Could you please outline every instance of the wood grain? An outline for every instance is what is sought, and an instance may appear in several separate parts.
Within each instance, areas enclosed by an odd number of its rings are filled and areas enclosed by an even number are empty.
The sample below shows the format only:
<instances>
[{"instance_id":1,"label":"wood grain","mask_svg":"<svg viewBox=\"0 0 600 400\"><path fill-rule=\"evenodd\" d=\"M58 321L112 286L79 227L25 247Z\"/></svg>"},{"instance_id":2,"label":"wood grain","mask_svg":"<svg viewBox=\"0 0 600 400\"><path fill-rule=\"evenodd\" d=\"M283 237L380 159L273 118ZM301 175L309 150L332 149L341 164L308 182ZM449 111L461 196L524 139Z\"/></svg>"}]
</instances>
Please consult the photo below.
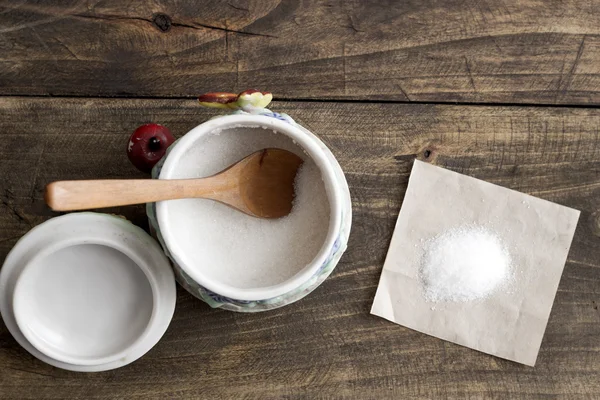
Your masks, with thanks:
<instances>
[{"instance_id":1,"label":"wood grain","mask_svg":"<svg viewBox=\"0 0 600 400\"><path fill-rule=\"evenodd\" d=\"M348 250L330 278L310 296L288 307L254 315L214 310L180 289L174 318L164 338L143 358L124 368L103 373L81 374L60 370L41 363L20 348L0 323L0 397L20 399L47 398L95 399L114 398L161 399L165 398L270 399L367 398L600 398L600 310L600 110L563 108L276 102L272 109L289 113L322 138L337 156L347 175L353 199L354 222ZM536 367L530 368L439 340L368 315L414 158L582 210L582 214L550 318ZM177 137L214 114L190 100L40 99L0 97L0 255L3 259L20 235L54 214L43 203L43 185L57 179L143 178L128 161L125 151L128 136L138 125L151 121L167 125ZM108 210L126 216L139 225L147 226L142 205Z\"/></svg>"},{"instance_id":2,"label":"wood grain","mask_svg":"<svg viewBox=\"0 0 600 400\"><path fill-rule=\"evenodd\" d=\"M274 92L278 99L359 99L436 102L600 104L600 0L582 2L577 0L510 0L390 1L368 0L338 1L252 0L129 2L68 0L61 2L16 0L0 2L0 95L38 95L192 97L208 91L239 91L253 87Z\"/></svg>"}]
</instances>

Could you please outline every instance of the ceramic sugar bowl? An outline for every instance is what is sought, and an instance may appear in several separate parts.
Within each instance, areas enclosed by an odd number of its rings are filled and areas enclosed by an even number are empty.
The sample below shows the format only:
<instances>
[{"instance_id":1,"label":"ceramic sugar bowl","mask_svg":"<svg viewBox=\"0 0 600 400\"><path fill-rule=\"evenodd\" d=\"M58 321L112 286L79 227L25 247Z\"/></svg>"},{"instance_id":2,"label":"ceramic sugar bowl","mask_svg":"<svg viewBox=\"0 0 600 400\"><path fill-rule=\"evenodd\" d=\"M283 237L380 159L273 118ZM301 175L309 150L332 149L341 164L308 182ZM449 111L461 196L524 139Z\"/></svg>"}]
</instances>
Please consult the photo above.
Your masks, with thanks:
<instances>
[{"instance_id":1,"label":"ceramic sugar bowl","mask_svg":"<svg viewBox=\"0 0 600 400\"><path fill-rule=\"evenodd\" d=\"M242 93L233 100L225 94L213 94L200 99L202 104L228 109L232 114L214 118L194 128L170 147L166 155L153 169L153 179L174 179L193 178L212 175L254 151L269 147L284 148L297 154L305 160L296 178L296 195L291 215L278 220L266 220L248 216L219 203L202 199L187 199L147 204L147 211L150 222L166 254L172 262L178 282L191 293L211 306L239 312L253 312L269 310L289 304L306 296L327 278L335 267L346 248L351 226L351 201L348 186L341 168L331 152L322 141L287 115L274 112L264 108L270 101L270 94L252 91Z\"/></svg>"}]
</instances>

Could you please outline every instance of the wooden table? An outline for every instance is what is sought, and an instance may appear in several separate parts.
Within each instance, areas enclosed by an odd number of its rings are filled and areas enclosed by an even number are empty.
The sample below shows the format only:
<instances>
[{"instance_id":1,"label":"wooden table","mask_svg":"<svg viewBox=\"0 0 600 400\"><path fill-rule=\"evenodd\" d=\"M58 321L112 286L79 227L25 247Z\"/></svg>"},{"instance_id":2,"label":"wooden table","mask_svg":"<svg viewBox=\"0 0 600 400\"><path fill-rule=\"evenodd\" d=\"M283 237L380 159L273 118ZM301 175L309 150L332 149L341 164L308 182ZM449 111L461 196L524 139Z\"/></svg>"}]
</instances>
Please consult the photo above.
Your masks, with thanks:
<instances>
[{"instance_id":1,"label":"wooden table","mask_svg":"<svg viewBox=\"0 0 600 400\"><path fill-rule=\"evenodd\" d=\"M288 113L325 140L346 172L353 199L354 222L348 250L330 278L306 299L281 309L253 315L214 310L180 289L174 318L164 338L145 357L119 370L88 374L63 371L40 362L20 347L0 322L0 398L141 399L188 398L226 399L335 398L600 398L600 109L600 1L515 0L409 1L301 1L256 0L124 2L115 0L45 2L17 0L0 2L0 254L3 259L19 237L54 214L46 208L42 196L44 185L53 180L84 178L142 178L125 157L126 139L137 126L150 120L167 125L178 137L215 113L199 107L194 97L207 91L239 91L252 87L275 92L274 110ZM401 327L368 314L414 158L581 210L581 216L535 369L496 358ZM143 206L111 209L147 228Z\"/></svg>"}]
</instances>

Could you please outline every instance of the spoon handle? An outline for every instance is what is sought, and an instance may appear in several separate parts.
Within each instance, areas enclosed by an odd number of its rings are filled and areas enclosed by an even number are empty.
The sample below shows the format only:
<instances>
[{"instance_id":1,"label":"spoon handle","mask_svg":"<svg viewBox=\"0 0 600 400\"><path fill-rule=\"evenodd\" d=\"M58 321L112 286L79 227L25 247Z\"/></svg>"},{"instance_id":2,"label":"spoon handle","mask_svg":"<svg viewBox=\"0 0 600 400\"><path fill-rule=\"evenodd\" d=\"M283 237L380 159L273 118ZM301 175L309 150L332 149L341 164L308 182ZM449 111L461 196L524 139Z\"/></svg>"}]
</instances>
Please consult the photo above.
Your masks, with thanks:
<instances>
[{"instance_id":1,"label":"spoon handle","mask_svg":"<svg viewBox=\"0 0 600 400\"><path fill-rule=\"evenodd\" d=\"M217 193L224 189L213 177L201 179L189 179L167 180L150 179L142 180L89 180L59 181L51 183L46 187L45 198L47 204L55 211L71 211L146 203L167 200L195 197L214 198Z\"/></svg>"}]
</instances>

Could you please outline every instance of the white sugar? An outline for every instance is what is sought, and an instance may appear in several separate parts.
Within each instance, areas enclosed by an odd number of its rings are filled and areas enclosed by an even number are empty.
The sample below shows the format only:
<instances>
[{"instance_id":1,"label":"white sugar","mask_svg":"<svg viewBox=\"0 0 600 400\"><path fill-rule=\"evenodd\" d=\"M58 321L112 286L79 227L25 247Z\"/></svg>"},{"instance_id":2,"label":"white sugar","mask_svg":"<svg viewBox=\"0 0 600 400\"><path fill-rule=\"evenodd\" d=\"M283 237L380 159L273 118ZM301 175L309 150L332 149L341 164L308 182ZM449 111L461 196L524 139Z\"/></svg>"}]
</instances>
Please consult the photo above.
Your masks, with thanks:
<instances>
[{"instance_id":1,"label":"white sugar","mask_svg":"<svg viewBox=\"0 0 600 400\"><path fill-rule=\"evenodd\" d=\"M426 299L433 302L444 301L464 302L480 299L487 297L495 291L507 285L511 278L511 261L510 256L499 237L492 232L482 227L476 226L463 226L445 232L426 242L421 265L420 276Z\"/></svg>"},{"instance_id":2,"label":"white sugar","mask_svg":"<svg viewBox=\"0 0 600 400\"><path fill-rule=\"evenodd\" d=\"M305 160L296 178L296 195L292 212L285 218L270 220L251 217L222 204L213 201L200 199L175 200L168 205L170 223L180 228L175 235L180 251L192 261L193 267L199 269L207 278L238 288L255 288L272 286L284 282L299 272L312 261L322 247L328 231L330 206L320 171L315 163L287 136L257 127L237 127L206 136L181 157L176 178L194 178L212 175L255 151L270 147L282 148L294 152Z\"/></svg>"}]
</instances>

